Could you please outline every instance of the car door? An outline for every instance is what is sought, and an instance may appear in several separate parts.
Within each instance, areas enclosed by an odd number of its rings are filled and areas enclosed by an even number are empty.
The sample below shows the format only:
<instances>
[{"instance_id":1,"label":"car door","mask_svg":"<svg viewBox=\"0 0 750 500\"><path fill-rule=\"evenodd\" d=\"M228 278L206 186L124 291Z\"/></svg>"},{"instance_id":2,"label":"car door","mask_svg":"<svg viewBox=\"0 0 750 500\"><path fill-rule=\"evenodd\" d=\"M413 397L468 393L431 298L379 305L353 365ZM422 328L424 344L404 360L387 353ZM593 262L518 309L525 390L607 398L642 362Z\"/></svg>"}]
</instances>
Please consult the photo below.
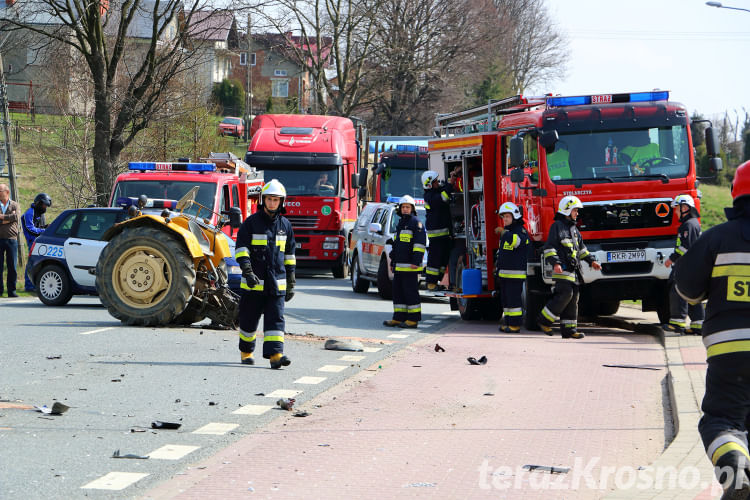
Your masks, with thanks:
<instances>
[{"instance_id":1,"label":"car door","mask_svg":"<svg viewBox=\"0 0 750 500\"><path fill-rule=\"evenodd\" d=\"M114 225L117 219L117 212L98 211L85 211L80 214L76 227L74 227L73 236L67 239L64 244L67 263L71 275L76 283L81 286L95 287L95 275L88 271L95 268L101 251L108 242L101 240L105 231Z\"/></svg>"},{"instance_id":2,"label":"car door","mask_svg":"<svg viewBox=\"0 0 750 500\"><path fill-rule=\"evenodd\" d=\"M378 250L378 245L381 234L371 232L369 228L370 224L374 222L379 223L383 217L386 210L386 207L381 207L373 214L372 218L368 221L366 229L365 242L363 246L365 250L363 256L367 259L366 266L367 273L371 275L376 275L378 270L380 254Z\"/></svg>"}]
</instances>

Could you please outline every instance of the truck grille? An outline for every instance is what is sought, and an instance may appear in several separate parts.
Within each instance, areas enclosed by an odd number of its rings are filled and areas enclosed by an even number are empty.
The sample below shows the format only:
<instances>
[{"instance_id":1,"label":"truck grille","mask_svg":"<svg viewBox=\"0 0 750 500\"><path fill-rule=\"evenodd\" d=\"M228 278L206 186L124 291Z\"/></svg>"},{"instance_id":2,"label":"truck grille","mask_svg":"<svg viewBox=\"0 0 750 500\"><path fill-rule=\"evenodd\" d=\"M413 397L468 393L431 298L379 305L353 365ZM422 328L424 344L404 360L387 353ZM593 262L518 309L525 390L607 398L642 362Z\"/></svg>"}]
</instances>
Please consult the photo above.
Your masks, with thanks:
<instances>
[{"instance_id":1,"label":"truck grille","mask_svg":"<svg viewBox=\"0 0 750 500\"><path fill-rule=\"evenodd\" d=\"M584 207L579 210L579 230L584 231L591 231L664 227L670 226L672 222L672 216L671 199L653 199L651 200L626 200L607 202L592 202L584 203Z\"/></svg>"},{"instance_id":2,"label":"truck grille","mask_svg":"<svg viewBox=\"0 0 750 500\"><path fill-rule=\"evenodd\" d=\"M622 262L620 263L602 263L602 274L607 275L646 274L650 274L653 268L653 262Z\"/></svg>"},{"instance_id":3,"label":"truck grille","mask_svg":"<svg viewBox=\"0 0 750 500\"><path fill-rule=\"evenodd\" d=\"M291 215L284 216L289 220L294 228L314 228L318 227L319 221L319 217L315 216Z\"/></svg>"}]
</instances>

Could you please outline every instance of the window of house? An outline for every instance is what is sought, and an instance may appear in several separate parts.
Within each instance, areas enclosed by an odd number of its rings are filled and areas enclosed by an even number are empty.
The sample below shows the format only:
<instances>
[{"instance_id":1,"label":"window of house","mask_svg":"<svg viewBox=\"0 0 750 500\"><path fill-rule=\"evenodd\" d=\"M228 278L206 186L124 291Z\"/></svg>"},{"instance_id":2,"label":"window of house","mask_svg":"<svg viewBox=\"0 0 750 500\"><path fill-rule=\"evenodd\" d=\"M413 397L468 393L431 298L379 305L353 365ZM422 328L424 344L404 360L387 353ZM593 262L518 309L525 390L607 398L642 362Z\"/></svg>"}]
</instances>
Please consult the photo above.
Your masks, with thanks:
<instances>
[{"instance_id":1,"label":"window of house","mask_svg":"<svg viewBox=\"0 0 750 500\"><path fill-rule=\"evenodd\" d=\"M274 72L274 76L280 77L284 77L287 76L287 70L283 70L277 69Z\"/></svg>"},{"instance_id":2,"label":"window of house","mask_svg":"<svg viewBox=\"0 0 750 500\"><path fill-rule=\"evenodd\" d=\"M289 81L286 79L273 79L272 82L272 97L284 97L284 98L288 97L289 85Z\"/></svg>"},{"instance_id":3,"label":"window of house","mask_svg":"<svg viewBox=\"0 0 750 500\"><path fill-rule=\"evenodd\" d=\"M240 55L240 64L241 66L245 66L247 63L247 53L245 52L241 52Z\"/></svg>"},{"instance_id":4,"label":"window of house","mask_svg":"<svg viewBox=\"0 0 750 500\"><path fill-rule=\"evenodd\" d=\"M250 62L251 66L255 66L256 64L256 53L251 53L250 56Z\"/></svg>"}]
</instances>

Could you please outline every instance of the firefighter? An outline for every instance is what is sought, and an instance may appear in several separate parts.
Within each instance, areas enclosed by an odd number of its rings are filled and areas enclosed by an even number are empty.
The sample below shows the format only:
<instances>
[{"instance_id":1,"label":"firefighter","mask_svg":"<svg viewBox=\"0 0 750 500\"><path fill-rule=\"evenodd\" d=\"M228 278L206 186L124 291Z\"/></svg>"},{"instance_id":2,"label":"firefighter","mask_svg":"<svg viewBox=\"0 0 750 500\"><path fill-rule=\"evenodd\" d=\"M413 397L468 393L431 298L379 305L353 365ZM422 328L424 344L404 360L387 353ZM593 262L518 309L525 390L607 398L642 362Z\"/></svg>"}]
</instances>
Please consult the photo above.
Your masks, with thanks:
<instances>
[{"instance_id":1,"label":"firefighter","mask_svg":"<svg viewBox=\"0 0 750 500\"><path fill-rule=\"evenodd\" d=\"M552 335L552 325L559 317L561 325L561 334L563 338L583 339L585 335L577 330L577 323L579 288L578 273L581 260L585 260L594 270L600 270L601 266L586 248L576 225L579 210L582 206L581 200L574 196L565 196L559 203L555 221L550 228L548 238L543 248L543 257L546 263L553 266L554 295L542 310L537 321L546 335Z\"/></svg>"},{"instance_id":2,"label":"firefighter","mask_svg":"<svg viewBox=\"0 0 750 500\"><path fill-rule=\"evenodd\" d=\"M499 280L499 288L501 293L504 323L499 327L499 331L509 333L515 333L520 331L523 316L522 301L523 284L526 278L528 238L521 212L518 206L511 202L504 202L497 211L503 220L504 230L495 255L496 276Z\"/></svg>"},{"instance_id":3,"label":"firefighter","mask_svg":"<svg viewBox=\"0 0 750 500\"><path fill-rule=\"evenodd\" d=\"M235 256L242 271L241 286L243 291L240 302L239 325L239 346L242 364L254 365L253 357L260 318L263 314L263 357L269 359L272 370L290 365L291 360L283 354L285 325L284 304L294 296L295 276L295 242L291 223L282 215L285 211L286 190L278 180L272 179L263 186L261 192L261 210L250 216L242 223L237 235Z\"/></svg>"},{"instance_id":4,"label":"firefighter","mask_svg":"<svg viewBox=\"0 0 750 500\"><path fill-rule=\"evenodd\" d=\"M685 317L689 315L691 321L689 332L700 336L705 314L702 304L690 305L675 292L674 285L674 277L678 267L677 261L695 242L701 234L700 216L695 206L695 202L692 196L688 194L681 194L672 202L672 206L679 210L679 219L681 223L678 232L674 251L665 262L666 267L672 267L670 278L671 283L669 295L670 307L670 319L668 324L664 325L662 329L682 334L686 331Z\"/></svg>"},{"instance_id":5,"label":"firefighter","mask_svg":"<svg viewBox=\"0 0 750 500\"><path fill-rule=\"evenodd\" d=\"M706 316L702 331L703 342L707 350L707 368L705 393L702 404L703 415L699 423L699 431L708 456L715 467L715 472L726 491L721 499L750 498L749 459L747 434L750 411L750 304L750 162L745 162L737 168L732 185L733 207L725 209L728 221L706 231L680 259L675 275L675 289L680 296L691 304L697 304L707 297Z\"/></svg>"},{"instance_id":6,"label":"firefighter","mask_svg":"<svg viewBox=\"0 0 750 500\"><path fill-rule=\"evenodd\" d=\"M23 215L21 222L24 235L30 250L36 238L43 233L47 225L45 218L45 214L48 207L51 207L52 203L51 197L46 193L38 193L35 197L33 202ZM25 291L30 292L35 290L34 284L30 277L30 265L31 261L27 260L26 268L24 273L25 283Z\"/></svg>"},{"instance_id":7,"label":"firefighter","mask_svg":"<svg viewBox=\"0 0 750 500\"><path fill-rule=\"evenodd\" d=\"M425 224L429 241L429 251L427 255L426 278L427 290L433 290L441 289L438 284L442 279L449 261L452 247L450 202L452 193L454 189L451 184L441 184L438 180L438 172L430 170L423 173L421 179L424 189L424 196L426 212L426 219Z\"/></svg>"},{"instance_id":8,"label":"firefighter","mask_svg":"<svg viewBox=\"0 0 750 500\"><path fill-rule=\"evenodd\" d=\"M384 326L407 328L417 328L418 323L421 319L421 306L418 286L423 259L425 253L426 235L424 227L416 216L416 207L414 199L408 195L404 195L399 201L397 212L400 216L390 254L391 266L394 272L392 295L394 312L391 320L384 321Z\"/></svg>"}]
</instances>

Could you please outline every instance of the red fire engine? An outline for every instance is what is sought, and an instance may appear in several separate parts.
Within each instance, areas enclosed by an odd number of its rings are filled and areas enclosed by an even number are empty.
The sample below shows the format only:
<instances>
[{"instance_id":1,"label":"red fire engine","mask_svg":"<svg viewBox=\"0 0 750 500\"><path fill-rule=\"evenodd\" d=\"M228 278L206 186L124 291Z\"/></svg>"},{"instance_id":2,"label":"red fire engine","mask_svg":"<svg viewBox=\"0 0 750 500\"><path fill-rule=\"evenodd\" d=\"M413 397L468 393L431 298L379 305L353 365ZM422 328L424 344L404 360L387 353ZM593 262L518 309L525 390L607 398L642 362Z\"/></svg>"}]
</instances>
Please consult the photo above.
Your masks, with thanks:
<instances>
[{"instance_id":1,"label":"red fire engine","mask_svg":"<svg viewBox=\"0 0 750 500\"><path fill-rule=\"evenodd\" d=\"M421 181L421 174L428 169L427 141L432 137L422 136L371 136L368 140L372 157L372 174L369 179L368 190L360 190L360 198L367 201L383 202L394 196L402 196L406 194L419 198L423 197L424 191Z\"/></svg>"},{"instance_id":2,"label":"red fire engine","mask_svg":"<svg viewBox=\"0 0 750 500\"><path fill-rule=\"evenodd\" d=\"M251 139L245 161L252 166L263 171L265 180L278 179L287 190L286 215L294 229L298 248L296 253L297 265L301 267L330 267L335 278L344 278L348 273L348 247L351 231L358 215L357 194L360 179L358 170L360 149L354 125L349 118L313 115L280 115L268 114L255 117L250 128Z\"/></svg>"},{"instance_id":3,"label":"red fire engine","mask_svg":"<svg viewBox=\"0 0 750 500\"><path fill-rule=\"evenodd\" d=\"M668 91L635 93L579 96L510 97L486 106L437 117L435 132L438 137L429 142L430 168L444 176L461 166L464 190L455 195L454 215L457 263L451 270L453 282L462 293L453 294L451 305L466 319L497 319L501 313L493 276L493 257L499 237L495 230L503 225L496 208L510 200L523 209L531 245L524 296L527 328L536 328L536 318L551 292L551 269L542 262L541 251L561 198L572 194L583 200L577 223L588 248L602 265L601 272L582 265L581 314L615 314L622 299L641 299L643 311L656 310L662 322L668 321L668 269L663 265L674 246L678 223L670 203L678 194L690 194L697 199L695 166L689 116L684 106L668 100ZM716 133L710 127L705 131L708 152L717 152ZM721 159L712 157L712 168L721 169ZM471 290L464 286L465 275L473 278ZM481 270L466 275L464 270Z\"/></svg>"},{"instance_id":4,"label":"red fire engine","mask_svg":"<svg viewBox=\"0 0 750 500\"><path fill-rule=\"evenodd\" d=\"M227 212L234 206L241 210L243 219L255 211L256 197L263 183L262 176L232 153L212 153L208 158L202 158L201 162L195 163L189 161L171 162L129 162L129 171L118 176L115 182L110 200L110 206L116 206L117 199L123 197L137 198L143 194L152 199L165 199L178 200L195 186L199 186L195 201L215 212L211 215L200 213L201 217L210 217L210 223L216 225L220 212ZM237 230L226 225L222 230L235 240ZM194 206L187 210L196 213L198 208Z\"/></svg>"}]
</instances>

